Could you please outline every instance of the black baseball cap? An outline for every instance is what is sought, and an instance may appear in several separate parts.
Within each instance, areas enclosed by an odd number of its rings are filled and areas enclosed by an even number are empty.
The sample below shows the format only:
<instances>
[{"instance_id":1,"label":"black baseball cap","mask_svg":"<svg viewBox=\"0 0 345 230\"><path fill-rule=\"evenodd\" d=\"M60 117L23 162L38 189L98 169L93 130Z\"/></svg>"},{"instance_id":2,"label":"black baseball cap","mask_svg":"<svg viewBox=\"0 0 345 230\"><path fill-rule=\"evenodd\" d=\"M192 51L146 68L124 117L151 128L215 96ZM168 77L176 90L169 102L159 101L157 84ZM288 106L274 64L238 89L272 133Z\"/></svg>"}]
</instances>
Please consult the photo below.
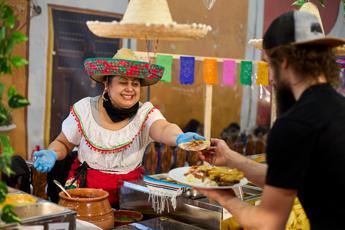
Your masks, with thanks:
<instances>
[{"instance_id":1,"label":"black baseball cap","mask_svg":"<svg viewBox=\"0 0 345 230\"><path fill-rule=\"evenodd\" d=\"M300 45L304 44L315 45L323 45L331 47L339 46L345 44L345 39L333 37L326 37L323 30L319 20L315 15L305 11L291 11L281 15L273 21L264 35L263 40L263 49L271 49L279 46L286 45Z\"/></svg>"}]
</instances>

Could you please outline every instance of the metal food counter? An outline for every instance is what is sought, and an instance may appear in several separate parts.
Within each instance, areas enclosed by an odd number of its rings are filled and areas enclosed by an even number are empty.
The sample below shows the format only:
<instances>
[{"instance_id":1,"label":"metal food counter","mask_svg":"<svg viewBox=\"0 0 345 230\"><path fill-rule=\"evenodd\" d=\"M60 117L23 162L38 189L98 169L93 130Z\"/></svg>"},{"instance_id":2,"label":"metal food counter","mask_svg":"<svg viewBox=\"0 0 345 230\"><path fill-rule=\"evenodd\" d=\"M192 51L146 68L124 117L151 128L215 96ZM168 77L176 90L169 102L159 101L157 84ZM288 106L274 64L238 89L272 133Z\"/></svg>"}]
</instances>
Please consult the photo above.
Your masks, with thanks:
<instances>
[{"instance_id":1,"label":"metal food counter","mask_svg":"<svg viewBox=\"0 0 345 230\"><path fill-rule=\"evenodd\" d=\"M139 230L137 229L144 230L174 230L178 229L189 230L201 230L204 228L200 228L192 225L187 224L165 217L157 217L151 219L135 223L129 224L130 225L116 227L115 229L120 230Z\"/></svg>"},{"instance_id":2,"label":"metal food counter","mask_svg":"<svg viewBox=\"0 0 345 230\"><path fill-rule=\"evenodd\" d=\"M120 191L120 208L125 209L136 210L142 212L144 216L152 218L162 216L177 220L184 223L206 229L229 229L224 226L235 225L229 212L214 201L212 201L200 194L192 192L186 192L177 197L177 203L175 211L169 201L169 210L165 208L164 212L160 214L155 213L149 201L149 191L143 181L137 181L125 182ZM261 197L261 188L249 185L242 187L245 202L246 201L253 204Z\"/></svg>"}]
</instances>

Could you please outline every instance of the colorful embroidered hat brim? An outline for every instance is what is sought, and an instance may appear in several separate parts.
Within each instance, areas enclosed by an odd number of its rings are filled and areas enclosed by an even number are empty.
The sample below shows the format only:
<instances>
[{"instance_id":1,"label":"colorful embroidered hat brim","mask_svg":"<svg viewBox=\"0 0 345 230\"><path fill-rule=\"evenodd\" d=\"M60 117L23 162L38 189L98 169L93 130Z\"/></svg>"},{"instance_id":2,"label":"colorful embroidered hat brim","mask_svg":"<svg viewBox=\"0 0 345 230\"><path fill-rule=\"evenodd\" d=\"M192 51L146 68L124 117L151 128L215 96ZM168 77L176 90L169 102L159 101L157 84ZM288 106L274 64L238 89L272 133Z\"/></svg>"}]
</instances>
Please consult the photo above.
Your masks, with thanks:
<instances>
[{"instance_id":1,"label":"colorful embroidered hat brim","mask_svg":"<svg viewBox=\"0 0 345 230\"><path fill-rule=\"evenodd\" d=\"M156 64L151 64L147 62L133 60L112 58L89 58L84 61L84 65L87 72L89 76L93 79L98 82L104 82L104 77L109 75L116 76L131 77L141 79L141 85L146 86L154 84L158 82L162 78L164 71L164 67Z\"/></svg>"}]
</instances>

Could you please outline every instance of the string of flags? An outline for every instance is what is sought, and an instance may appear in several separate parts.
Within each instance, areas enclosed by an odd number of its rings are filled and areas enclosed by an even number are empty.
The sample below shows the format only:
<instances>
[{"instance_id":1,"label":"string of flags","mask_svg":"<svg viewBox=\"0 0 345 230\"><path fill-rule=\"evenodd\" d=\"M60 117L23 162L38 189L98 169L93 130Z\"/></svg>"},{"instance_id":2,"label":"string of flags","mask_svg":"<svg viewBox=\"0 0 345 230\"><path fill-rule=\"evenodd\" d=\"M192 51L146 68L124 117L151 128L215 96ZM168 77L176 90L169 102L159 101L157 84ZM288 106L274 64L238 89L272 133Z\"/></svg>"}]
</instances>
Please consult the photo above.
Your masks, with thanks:
<instances>
[{"instance_id":1,"label":"string of flags","mask_svg":"<svg viewBox=\"0 0 345 230\"><path fill-rule=\"evenodd\" d=\"M156 54L156 63L165 67L164 75L161 80L163 82L170 83L172 80L172 71L173 59L179 59L180 63L179 64L180 69L179 74L179 83L185 85L190 85L194 83L195 79L195 62L199 60L202 61L202 74L204 82L211 85L222 84L226 86L235 86L239 80L241 85L252 85L252 84L268 86L269 85L268 66L266 62L260 61L237 60L233 59L220 59L222 66L222 72L218 71L218 66L219 58L198 58L191 56L178 56L174 55Z\"/></svg>"}]
</instances>

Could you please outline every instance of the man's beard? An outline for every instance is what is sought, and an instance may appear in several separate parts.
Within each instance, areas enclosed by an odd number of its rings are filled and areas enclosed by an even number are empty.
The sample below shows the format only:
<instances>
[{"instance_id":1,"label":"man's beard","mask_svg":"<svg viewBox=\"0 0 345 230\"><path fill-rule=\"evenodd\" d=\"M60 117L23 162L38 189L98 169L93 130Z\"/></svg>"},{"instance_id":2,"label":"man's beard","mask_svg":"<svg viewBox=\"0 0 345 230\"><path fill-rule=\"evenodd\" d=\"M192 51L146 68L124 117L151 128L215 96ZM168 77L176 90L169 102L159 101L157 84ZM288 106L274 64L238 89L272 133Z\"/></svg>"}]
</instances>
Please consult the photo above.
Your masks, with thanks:
<instances>
[{"instance_id":1,"label":"man's beard","mask_svg":"<svg viewBox=\"0 0 345 230\"><path fill-rule=\"evenodd\" d=\"M275 80L274 89L276 97L276 107L277 117L279 117L290 109L296 102L290 86L285 82L281 80L280 72L278 68L273 68L274 72L274 76Z\"/></svg>"}]
</instances>

